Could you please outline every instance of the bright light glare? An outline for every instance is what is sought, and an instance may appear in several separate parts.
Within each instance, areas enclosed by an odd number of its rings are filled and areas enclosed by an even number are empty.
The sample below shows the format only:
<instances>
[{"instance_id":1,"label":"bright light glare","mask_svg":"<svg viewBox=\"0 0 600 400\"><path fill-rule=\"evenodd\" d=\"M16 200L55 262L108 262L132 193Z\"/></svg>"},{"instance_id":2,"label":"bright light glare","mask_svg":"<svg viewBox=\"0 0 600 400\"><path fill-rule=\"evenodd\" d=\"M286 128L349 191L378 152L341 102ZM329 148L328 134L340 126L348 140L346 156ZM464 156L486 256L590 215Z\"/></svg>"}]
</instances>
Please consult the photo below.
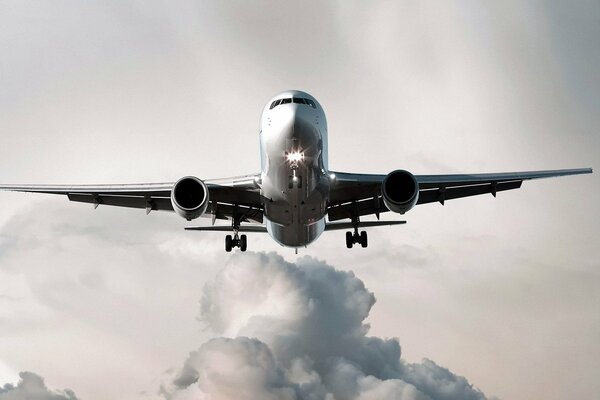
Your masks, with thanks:
<instances>
[{"instance_id":1,"label":"bright light glare","mask_svg":"<svg viewBox=\"0 0 600 400\"><path fill-rule=\"evenodd\" d=\"M297 163L301 161L304 157L303 153L297 152L287 153L287 160L292 163Z\"/></svg>"}]
</instances>

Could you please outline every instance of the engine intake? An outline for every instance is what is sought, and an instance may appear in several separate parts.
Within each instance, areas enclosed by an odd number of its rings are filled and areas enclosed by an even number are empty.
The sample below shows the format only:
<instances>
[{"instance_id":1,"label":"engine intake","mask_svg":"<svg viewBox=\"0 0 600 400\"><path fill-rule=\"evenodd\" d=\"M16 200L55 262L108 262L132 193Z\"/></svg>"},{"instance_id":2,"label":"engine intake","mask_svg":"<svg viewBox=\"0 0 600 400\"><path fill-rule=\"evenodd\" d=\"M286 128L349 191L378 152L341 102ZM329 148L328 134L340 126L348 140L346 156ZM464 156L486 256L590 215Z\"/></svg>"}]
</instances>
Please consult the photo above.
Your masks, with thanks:
<instances>
[{"instance_id":1,"label":"engine intake","mask_svg":"<svg viewBox=\"0 0 600 400\"><path fill-rule=\"evenodd\" d=\"M387 175L382 184L382 195L384 203L389 210L398 213L403 214L415 206L418 200L419 190L419 185L414 175L407 171L403 170L395 170Z\"/></svg>"},{"instance_id":2,"label":"engine intake","mask_svg":"<svg viewBox=\"0 0 600 400\"><path fill-rule=\"evenodd\" d=\"M171 194L171 201L175 212L182 217L189 221L199 217L206 211L209 199L209 193L208 188L202 180L192 176L187 176L178 180L173 187Z\"/></svg>"}]
</instances>

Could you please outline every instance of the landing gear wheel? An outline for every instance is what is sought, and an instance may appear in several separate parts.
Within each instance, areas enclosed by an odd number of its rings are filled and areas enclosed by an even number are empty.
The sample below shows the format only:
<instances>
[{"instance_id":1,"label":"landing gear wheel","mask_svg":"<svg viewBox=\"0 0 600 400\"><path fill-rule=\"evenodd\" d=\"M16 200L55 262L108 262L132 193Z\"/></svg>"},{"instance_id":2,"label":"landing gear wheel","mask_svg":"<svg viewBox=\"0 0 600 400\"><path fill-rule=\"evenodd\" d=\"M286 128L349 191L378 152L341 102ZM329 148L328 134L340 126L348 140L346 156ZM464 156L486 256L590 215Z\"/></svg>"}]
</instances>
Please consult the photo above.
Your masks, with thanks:
<instances>
[{"instance_id":1,"label":"landing gear wheel","mask_svg":"<svg viewBox=\"0 0 600 400\"><path fill-rule=\"evenodd\" d=\"M360 234L360 243L363 248L366 248L368 245L368 240L367 233L366 231L362 231Z\"/></svg>"},{"instance_id":2,"label":"landing gear wheel","mask_svg":"<svg viewBox=\"0 0 600 400\"><path fill-rule=\"evenodd\" d=\"M346 232L346 244L347 248L351 248L353 247L354 239L352 233L353 232Z\"/></svg>"},{"instance_id":3,"label":"landing gear wheel","mask_svg":"<svg viewBox=\"0 0 600 400\"><path fill-rule=\"evenodd\" d=\"M232 236L230 235L226 235L225 240L225 248L226 252L231 252L232 248Z\"/></svg>"},{"instance_id":4,"label":"landing gear wheel","mask_svg":"<svg viewBox=\"0 0 600 400\"><path fill-rule=\"evenodd\" d=\"M247 236L243 234L243 235L240 236L240 242L239 246L241 251L244 252L246 251L247 247Z\"/></svg>"}]
</instances>

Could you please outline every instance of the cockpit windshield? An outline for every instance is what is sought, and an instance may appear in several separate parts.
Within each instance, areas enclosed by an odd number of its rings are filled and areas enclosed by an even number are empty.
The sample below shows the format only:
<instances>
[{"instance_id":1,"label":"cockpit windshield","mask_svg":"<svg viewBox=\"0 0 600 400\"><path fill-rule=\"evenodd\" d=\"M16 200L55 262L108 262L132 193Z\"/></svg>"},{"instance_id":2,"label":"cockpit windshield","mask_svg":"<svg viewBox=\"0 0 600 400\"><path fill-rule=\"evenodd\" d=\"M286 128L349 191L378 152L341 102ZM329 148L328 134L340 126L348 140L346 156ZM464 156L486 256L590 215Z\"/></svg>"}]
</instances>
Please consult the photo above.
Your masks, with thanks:
<instances>
[{"instance_id":1,"label":"cockpit windshield","mask_svg":"<svg viewBox=\"0 0 600 400\"><path fill-rule=\"evenodd\" d=\"M270 108L270 109L274 109L276 107L280 105L293 103L298 104L303 104L311 107L315 109L316 109L316 105L314 101L310 99L300 98L285 98L277 100L276 100L271 103Z\"/></svg>"}]
</instances>

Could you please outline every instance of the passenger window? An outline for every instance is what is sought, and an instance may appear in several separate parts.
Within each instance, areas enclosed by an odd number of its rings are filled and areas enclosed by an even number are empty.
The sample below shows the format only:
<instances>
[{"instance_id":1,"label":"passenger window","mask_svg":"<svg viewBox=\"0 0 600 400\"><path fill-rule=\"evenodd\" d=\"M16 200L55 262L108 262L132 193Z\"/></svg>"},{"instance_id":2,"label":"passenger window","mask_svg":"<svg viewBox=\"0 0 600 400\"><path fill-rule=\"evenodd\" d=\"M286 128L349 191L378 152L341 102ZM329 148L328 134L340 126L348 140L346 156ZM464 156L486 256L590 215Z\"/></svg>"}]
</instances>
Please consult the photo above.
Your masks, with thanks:
<instances>
[{"instance_id":1,"label":"passenger window","mask_svg":"<svg viewBox=\"0 0 600 400\"><path fill-rule=\"evenodd\" d=\"M306 104L310 105L311 107L316 109L316 106L314 101L310 99L306 99Z\"/></svg>"},{"instance_id":2,"label":"passenger window","mask_svg":"<svg viewBox=\"0 0 600 400\"><path fill-rule=\"evenodd\" d=\"M300 98L293 98L293 102L296 103L301 104L305 104L305 103L304 99Z\"/></svg>"},{"instance_id":3,"label":"passenger window","mask_svg":"<svg viewBox=\"0 0 600 400\"><path fill-rule=\"evenodd\" d=\"M281 99L281 103L279 104L288 104L292 102L292 99L290 98L283 98L285 99Z\"/></svg>"},{"instance_id":4,"label":"passenger window","mask_svg":"<svg viewBox=\"0 0 600 400\"><path fill-rule=\"evenodd\" d=\"M277 101L273 101L270 107L270 109L272 109L276 107L276 106L280 104L281 100L275 100Z\"/></svg>"}]
</instances>

